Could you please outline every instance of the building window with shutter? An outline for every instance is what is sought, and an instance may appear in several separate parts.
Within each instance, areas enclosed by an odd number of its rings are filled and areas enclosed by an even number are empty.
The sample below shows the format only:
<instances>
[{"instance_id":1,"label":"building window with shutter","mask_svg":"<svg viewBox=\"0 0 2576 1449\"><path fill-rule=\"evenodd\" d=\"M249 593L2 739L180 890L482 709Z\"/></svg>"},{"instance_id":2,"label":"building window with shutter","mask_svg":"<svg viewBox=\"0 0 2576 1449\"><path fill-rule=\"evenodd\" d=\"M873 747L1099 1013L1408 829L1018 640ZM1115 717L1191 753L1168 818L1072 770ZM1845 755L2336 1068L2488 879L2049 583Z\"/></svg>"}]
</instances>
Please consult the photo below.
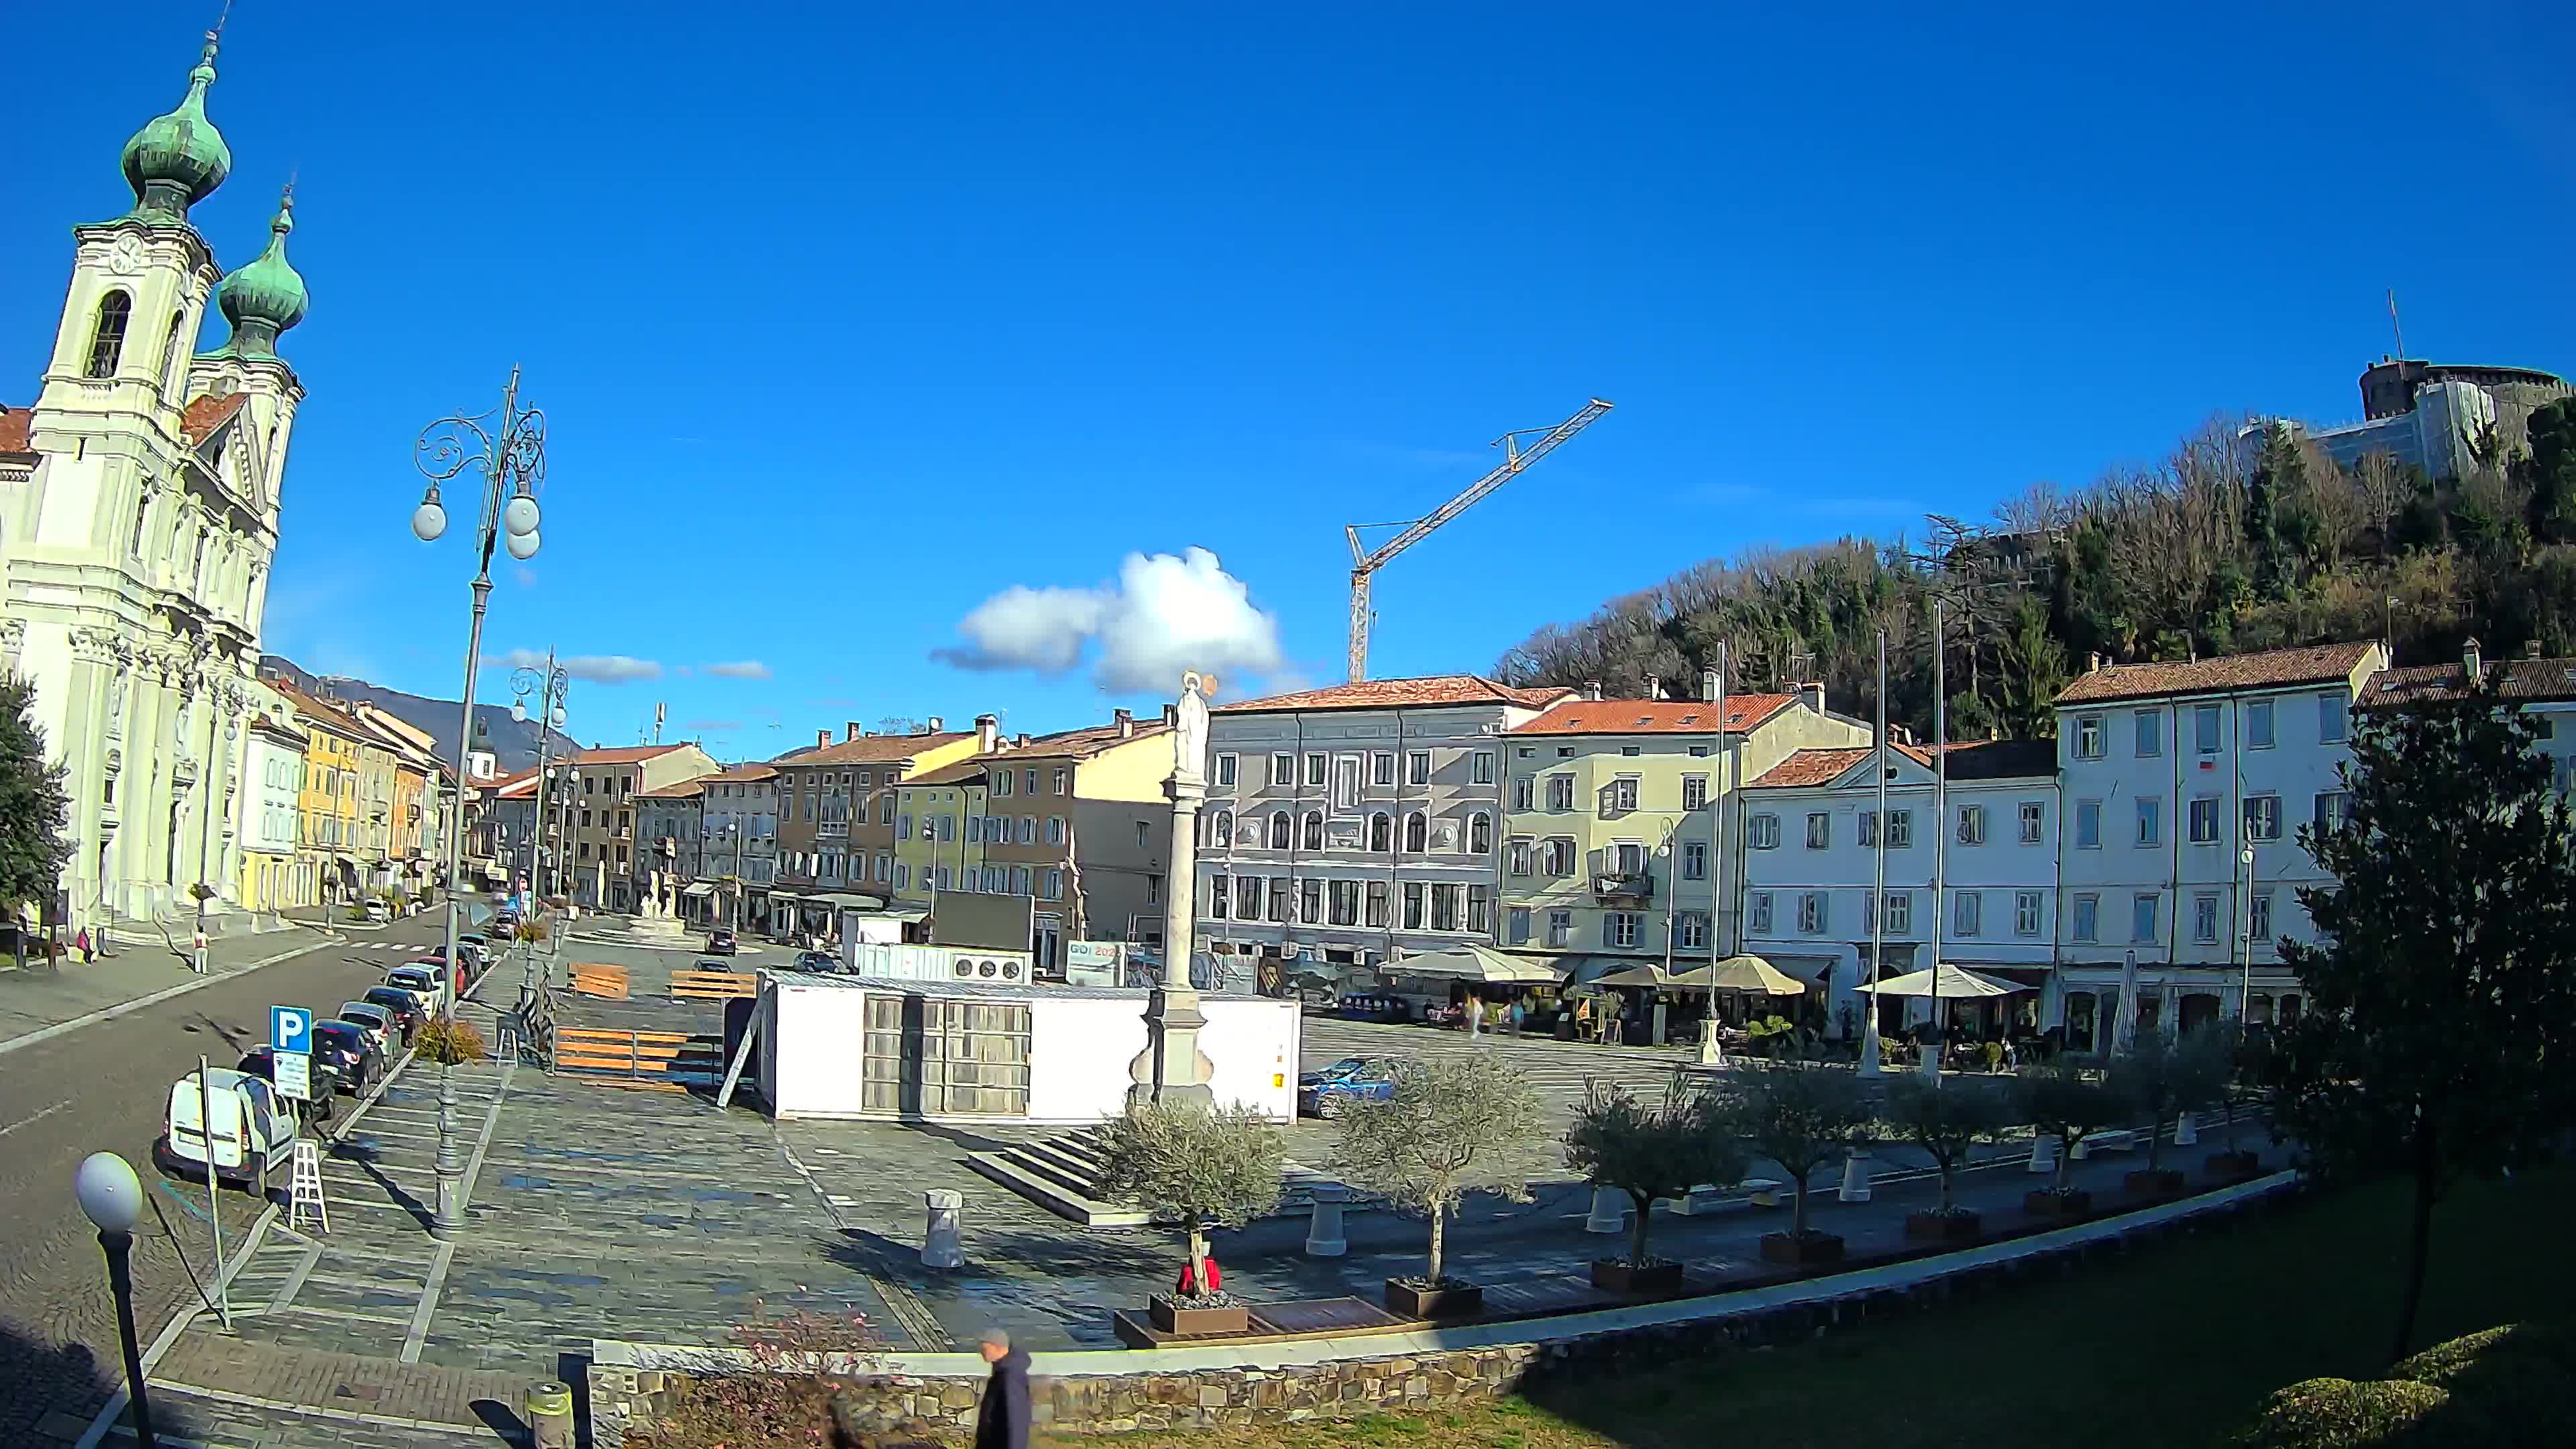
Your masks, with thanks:
<instances>
[{"instance_id":1,"label":"building window with shutter","mask_svg":"<svg viewBox=\"0 0 2576 1449\"><path fill-rule=\"evenodd\" d=\"M1300 922L1306 924L1320 924L1322 919L1322 882L1312 877L1299 881L1299 896Z\"/></svg>"},{"instance_id":2,"label":"building window with shutter","mask_svg":"<svg viewBox=\"0 0 2576 1449\"><path fill-rule=\"evenodd\" d=\"M1831 844L1831 815L1827 812L1813 812L1806 815L1805 847L1812 850L1830 849Z\"/></svg>"},{"instance_id":3,"label":"building window with shutter","mask_svg":"<svg viewBox=\"0 0 2576 1449\"><path fill-rule=\"evenodd\" d=\"M1405 881L1402 886L1403 914L1402 927L1409 930L1421 930L1424 923L1424 883L1417 881Z\"/></svg>"},{"instance_id":4,"label":"building window with shutter","mask_svg":"<svg viewBox=\"0 0 2576 1449\"><path fill-rule=\"evenodd\" d=\"M1772 892L1752 892L1748 897L1748 928L1753 935L1769 936L1773 929L1773 896Z\"/></svg>"},{"instance_id":5,"label":"building window with shutter","mask_svg":"<svg viewBox=\"0 0 2576 1449\"><path fill-rule=\"evenodd\" d=\"M1371 927L1385 927L1388 919L1388 883L1380 879L1367 882L1364 925Z\"/></svg>"},{"instance_id":6,"label":"building window with shutter","mask_svg":"<svg viewBox=\"0 0 2576 1449\"><path fill-rule=\"evenodd\" d=\"M1570 944L1571 932L1571 912L1566 910L1549 910L1547 917L1547 933L1546 944L1552 947L1562 947Z\"/></svg>"}]
</instances>

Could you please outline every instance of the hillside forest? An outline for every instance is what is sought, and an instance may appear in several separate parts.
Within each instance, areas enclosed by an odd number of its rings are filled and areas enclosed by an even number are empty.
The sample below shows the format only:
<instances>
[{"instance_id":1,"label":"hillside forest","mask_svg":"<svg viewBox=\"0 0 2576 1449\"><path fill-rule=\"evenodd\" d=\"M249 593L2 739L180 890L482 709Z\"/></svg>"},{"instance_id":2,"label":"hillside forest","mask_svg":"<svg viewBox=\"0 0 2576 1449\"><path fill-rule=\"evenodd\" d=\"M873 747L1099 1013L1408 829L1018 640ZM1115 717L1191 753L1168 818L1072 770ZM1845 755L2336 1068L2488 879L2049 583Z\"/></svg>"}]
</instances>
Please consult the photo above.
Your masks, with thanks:
<instances>
[{"instance_id":1,"label":"hillside forest","mask_svg":"<svg viewBox=\"0 0 2576 1449\"><path fill-rule=\"evenodd\" d=\"M2474 636L2492 658L2535 648L2552 655L2576 654L2576 397L2534 411L2525 447L2507 449L2490 430L2465 442L2475 463L2466 476L2436 480L2377 453L2346 469L2290 429L2215 417L2154 465L2117 468L2080 491L2039 484L2003 502L1985 524L1931 515L1922 540L1846 538L1798 548L1764 547L1693 566L1571 624L1547 624L1501 658L1494 677L1515 685L1603 683L1606 694L1641 698L1656 680L1667 694L1692 692L1724 642L1731 689L1758 690L1821 679L1833 708L1866 716L1872 704L1878 630L1888 633L1888 717L1928 739L1933 722L1932 608L1942 605L1951 739L2053 735L2052 697L2095 652L2112 662L2163 661L2384 636L2402 665L2452 657Z\"/></svg>"}]
</instances>

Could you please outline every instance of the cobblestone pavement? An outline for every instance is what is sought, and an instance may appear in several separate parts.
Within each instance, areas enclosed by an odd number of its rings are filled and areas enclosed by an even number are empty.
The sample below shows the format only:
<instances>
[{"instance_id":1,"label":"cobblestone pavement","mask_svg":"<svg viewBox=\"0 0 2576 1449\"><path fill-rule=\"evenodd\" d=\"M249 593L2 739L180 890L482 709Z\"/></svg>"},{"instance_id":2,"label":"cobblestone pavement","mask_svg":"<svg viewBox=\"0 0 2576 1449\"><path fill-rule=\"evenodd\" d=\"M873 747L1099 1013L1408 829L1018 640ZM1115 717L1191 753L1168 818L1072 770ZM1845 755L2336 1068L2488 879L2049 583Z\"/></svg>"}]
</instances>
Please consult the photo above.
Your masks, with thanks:
<instances>
[{"instance_id":1,"label":"cobblestone pavement","mask_svg":"<svg viewBox=\"0 0 2576 1449\"><path fill-rule=\"evenodd\" d=\"M384 953L359 952L296 931L234 938L214 948L244 962L304 944L310 949L247 974L220 974L193 991L0 1053L0 1221L10 1225L0 1244L0 1444L37 1443L35 1425L50 1414L87 1420L122 1378L112 1305L99 1246L71 1199L69 1184L78 1161L92 1151L117 1150L143 1175L149 1207L136 1233L133 1262L138 1330L147 1343L183 1305L198 1300L191 1274L204 1275L209 1258L208 1198L202 1186L168 1179L150 1165L170 1083L195 1067L199 1054L228 1067L245 1047L265 1042L270 1004L302 1004L326 1011L382 978ZM43 995L57 989L49 973L0 973L0 1002L16 1002L22 1020L77 1017ZM246 1194L228 1189L219 1201L228 1250L236 1245L260 1206ZM385 933L385 939L426 943L437 927L425 917ZM148 990L194 981L164 953ZM153 953L127 946L113 962L148 967Z\"/></svg>"}]
</instances>

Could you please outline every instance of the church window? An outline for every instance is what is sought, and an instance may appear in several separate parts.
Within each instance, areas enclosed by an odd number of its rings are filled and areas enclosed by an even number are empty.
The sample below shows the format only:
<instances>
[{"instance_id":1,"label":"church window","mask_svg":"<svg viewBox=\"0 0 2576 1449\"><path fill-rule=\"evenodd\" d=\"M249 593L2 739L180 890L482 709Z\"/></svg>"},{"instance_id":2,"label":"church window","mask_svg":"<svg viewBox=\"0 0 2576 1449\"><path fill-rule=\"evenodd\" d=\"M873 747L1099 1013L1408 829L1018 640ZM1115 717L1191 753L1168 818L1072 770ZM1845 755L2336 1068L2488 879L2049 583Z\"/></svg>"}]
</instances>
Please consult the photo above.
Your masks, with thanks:
<instances>
[{"instance_id":1,"label":"church window","mask_svg":"<svg viewBox=\"0 0 2576 1449\"><path fill-rule=\"evenodd\" d=\"M143 558L148 524L150 499L147 492L138 498L131 549L132 555L138 559Z\"/></svg>"},{"instance_id":2,"label":"church window","mask_svg":"<svg viewBox=\"0 0 2576 1449\"><path fill-rule=\"evenodd\" d=\"M176 375L181 337L186 319L184 312L174 312L171 317L161 363L162 384L166 395L175 392L180 384Z\"/></svg>"},{"instance_id":3,"label":"church window","mask_svg":"<svg viewBox=\"0 0 2576 1449\"><path fill-rule=\"evenodd\" d=\"M125 291L115 290L106 294L99 304L85 376L93 378L114 377L119 362L131 310L131 299Z\"/></svg>"}]
</instances>

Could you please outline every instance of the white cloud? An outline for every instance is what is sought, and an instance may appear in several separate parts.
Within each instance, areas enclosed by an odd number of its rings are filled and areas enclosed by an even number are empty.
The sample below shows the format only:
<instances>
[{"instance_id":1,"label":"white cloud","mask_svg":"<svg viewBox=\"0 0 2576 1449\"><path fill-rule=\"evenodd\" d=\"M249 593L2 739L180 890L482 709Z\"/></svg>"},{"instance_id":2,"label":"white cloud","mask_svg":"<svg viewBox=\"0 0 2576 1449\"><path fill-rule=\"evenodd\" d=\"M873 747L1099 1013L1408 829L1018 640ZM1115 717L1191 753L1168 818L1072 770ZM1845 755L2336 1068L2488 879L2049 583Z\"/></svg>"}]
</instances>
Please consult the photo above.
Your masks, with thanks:
<instances>
[{"instance_id":1,"label":"white cloud","mask_svg":"<svg viewBox=\"0 0 2576 1449\"><path fill-rule=\"evenodd\" d=\"M664 668L659 662L619 655L559 657L554 662L569 678L591 683L618 684L659 678ZM520 648L498 655L484 655L481 662L486 667L545 669L549 656L535 650Z\"/></svg>"},{"instance_id":2,"label":"white cloud","mask_svg":"<svg viewBox=\"0 0 2576 1449\"><path fill-rule=\"evenodd\" d=\"M535 571L527 565L514 565L512 572L515 582L522 588L534 587L538 579Z\"/></svg>"},{"instance_id":3,"label":"white cloud","mask_svg":"<svg viewBox=\"0 0 2576 1449\"><path fill-rule=\"evenodd\" d=\"M1091 589L1014 586L979 604L957 627L966 644L934 651L933 658L974 670L1029 669L1048 675L1067 673L1093 654L1095 681L1104 692L1165 694L1177 690L1182 674L1191 668L1226 677L1239 670L1266 675L1282 666L1277 618L1252 605L1247 585L1224 571L1215 553L1195 546L1180 554L1127 554L1116 582Z\"/></svg>"},{"instance_id":4,"label":"white cloud","mask_svg":"<svg viewBox=\"0 0 2576 1449\"><path fill-rule=\"evenodd\" d=\"M705 672L710 675L727 678L755 680L766 680L772 678L772 672L765 664L754 660L715 663L704 666Z\"/></svg>"}]
</instances>

